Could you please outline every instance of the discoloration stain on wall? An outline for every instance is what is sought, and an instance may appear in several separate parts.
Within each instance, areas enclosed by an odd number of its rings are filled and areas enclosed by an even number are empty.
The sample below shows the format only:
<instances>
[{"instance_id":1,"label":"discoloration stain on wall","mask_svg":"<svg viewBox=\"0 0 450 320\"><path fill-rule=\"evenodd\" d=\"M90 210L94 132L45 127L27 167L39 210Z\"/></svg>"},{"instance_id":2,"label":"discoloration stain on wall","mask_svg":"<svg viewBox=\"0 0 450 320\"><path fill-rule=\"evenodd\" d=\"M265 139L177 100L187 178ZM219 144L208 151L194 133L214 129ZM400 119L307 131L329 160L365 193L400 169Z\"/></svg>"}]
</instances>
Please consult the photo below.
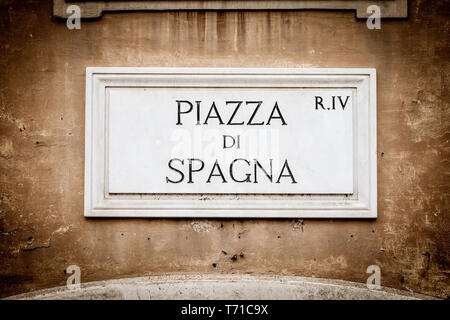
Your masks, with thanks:
<instances>
[{"instance_id":1,"label":"discoloration stain on wall","mask_svg":"<svg viewBox=\"0 0 450 320\"><path fill-rule=\"evenodd\" d=\"M293 230L301 230L303 232L304 228L303 230L304 224L304 220L302 219L294 219L292 223L292 226Z\"/></svg>"},{"instance_id":2,"label":"discoloration stain on wall","mask_svg":"<svg viewBox=\"0 0 450 320\"><path fill-rule=\"evenodd\" d=\"M192 229L196 232L210 232L211 229L215 229L212 225L205 220L205 221L200 220L198 221L194 221L190 223L192 227Z\"/></svg>"},{"instance_id":3,"label":"discoloration stain on wall","mask_svg":"<svg viewBox=\"0 0 450 320\"><path fill-rule=\"evenodd\" d=\"M2 137L0 140L0 157L4 158L9 159L14 155L14 150L13 146L12 141L6 138L7 137Z\"/></svg>"}]
</instances>

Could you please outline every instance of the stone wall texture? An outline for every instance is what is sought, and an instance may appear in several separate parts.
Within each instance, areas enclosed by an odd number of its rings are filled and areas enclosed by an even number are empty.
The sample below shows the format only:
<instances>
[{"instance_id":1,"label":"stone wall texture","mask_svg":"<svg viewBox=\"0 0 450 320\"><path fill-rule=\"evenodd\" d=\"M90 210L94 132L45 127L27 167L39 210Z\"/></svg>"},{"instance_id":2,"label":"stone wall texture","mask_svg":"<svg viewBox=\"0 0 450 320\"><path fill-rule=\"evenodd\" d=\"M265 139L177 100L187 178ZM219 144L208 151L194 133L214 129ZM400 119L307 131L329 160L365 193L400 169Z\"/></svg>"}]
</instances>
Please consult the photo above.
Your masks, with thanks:
<instances>
[{"instance_id":1,"label":"stone wall texture","mask_svg":"<svg viewBox=\"0 0 450 320\"><path fill-rule=\"evenodd\" d=\"M375 264L381 266L381 285L446 298L450 295L449 274L450 221L449 214L450 167L449 56L449 1L409 0L409 18L382 20L380 30L368 30L364 20L356 20L354 12L312 11L185 12L142 12L106 13L101 19L81 22L81 30L69 30L63 21L52 19L52 1L5 1L0 2L0 297L66 284L65 269L72 264L80 265L82 282L118 278L176 273L263 274L297 275L366 282L366 267ZM83 217L85 70L87 66L170 67L367 67L378 69L378 218L374 220L295 219L87 219Z\"/></svg>"}]
</instances>

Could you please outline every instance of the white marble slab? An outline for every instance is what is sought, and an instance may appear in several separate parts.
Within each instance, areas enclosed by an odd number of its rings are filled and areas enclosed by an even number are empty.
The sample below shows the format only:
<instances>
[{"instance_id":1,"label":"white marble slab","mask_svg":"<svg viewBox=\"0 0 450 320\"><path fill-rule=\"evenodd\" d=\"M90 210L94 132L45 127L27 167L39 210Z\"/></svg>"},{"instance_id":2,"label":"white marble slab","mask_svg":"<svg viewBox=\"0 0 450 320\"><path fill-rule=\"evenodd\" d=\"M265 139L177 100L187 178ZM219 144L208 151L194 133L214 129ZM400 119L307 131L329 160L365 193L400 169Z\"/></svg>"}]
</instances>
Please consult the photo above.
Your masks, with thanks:
<instances>
[{"instance_id":1,"label":"white marble slab","mask_svg":"<svg viewBox=\"0 0 450 320\"><path fill-rule=\"evenodd\" d=\"M109 149L109 193L288 193L353 194L353 148L352 89L256 88L115 88L108 90L109 100ZM316 109L314 97L320 97L329 104L330 110ZM195 101L200 101L200 125L197 124L197 109ZM338 104L338 97L347 102L345 108ZM267 123L276 103L277 107L271 122ZM211 118L206 118L213 103L216 107L210 114ZM178 125L178 104L180 100L180 124ZM336 97L335 109L331 110L333 97ZM227 124L236 109L231 124ZM221 119L216 118L216 109ZM192 179L188 179L190 170ZM252 121L248 123L254 113Z\"/></svg>"}]
</instances>

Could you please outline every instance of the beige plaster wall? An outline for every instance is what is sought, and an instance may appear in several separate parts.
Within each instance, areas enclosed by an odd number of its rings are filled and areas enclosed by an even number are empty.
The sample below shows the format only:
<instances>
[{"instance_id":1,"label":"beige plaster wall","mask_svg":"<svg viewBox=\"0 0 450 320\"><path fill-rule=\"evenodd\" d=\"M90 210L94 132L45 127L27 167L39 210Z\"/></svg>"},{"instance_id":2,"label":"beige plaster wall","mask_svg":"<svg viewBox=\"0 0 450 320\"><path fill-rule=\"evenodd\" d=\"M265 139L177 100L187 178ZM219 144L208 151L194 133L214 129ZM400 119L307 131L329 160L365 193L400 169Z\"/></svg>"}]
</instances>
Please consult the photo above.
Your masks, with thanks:
<instances>
[{"instance_id":1,"label":"beige plaster wall","mask_svg":"<svg viewBox=\"0 0 450 320\"><path fill-rule=\"evenodd\" d=\"M310 276L366 282L366 267L375 263L381 267L383 285L446 298L450 294L449 285L449 137L449 1L410 1L408 20L382 20L382 30L367 30L365 21L356 20L353 12L310 11L194 12L144 12L105 14L101 20L83 21L80 30L68 30L64 22L52 20L52 1L6 1L0 5L0 297L65 284L67 277L63 270L72 263L80 266L83 281L168 273L215 273L276 274ZM373 67L378 71L378 194L379 218L375 220L264 219L87 219L83 217L84 123L85 70L87 66L180 67Z\"/></svg>"}]
</instances>

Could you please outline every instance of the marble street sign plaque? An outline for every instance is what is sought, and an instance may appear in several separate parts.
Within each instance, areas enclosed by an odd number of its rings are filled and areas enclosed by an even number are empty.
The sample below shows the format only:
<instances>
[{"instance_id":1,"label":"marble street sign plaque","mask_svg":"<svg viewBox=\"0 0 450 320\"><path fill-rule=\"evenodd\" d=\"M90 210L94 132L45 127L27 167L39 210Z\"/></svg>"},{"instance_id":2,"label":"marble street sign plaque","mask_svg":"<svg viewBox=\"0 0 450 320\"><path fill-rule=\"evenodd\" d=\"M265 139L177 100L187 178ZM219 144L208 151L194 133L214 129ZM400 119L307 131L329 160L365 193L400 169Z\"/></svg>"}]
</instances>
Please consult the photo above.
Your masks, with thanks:
<instances>
[{"instance_id":1,"label":"marble street sign plaque","mask_svg":"<svg viewBox=\"0 0 450 320\"><path fill-rule=\"evenodd\" d=\"M376 108L375 69L187 69L115 68L88 68L86 95L86 161L85 216L125 216L152 217L156 216L281 217L376 217Z\"/></svg>"}]
</instances>

